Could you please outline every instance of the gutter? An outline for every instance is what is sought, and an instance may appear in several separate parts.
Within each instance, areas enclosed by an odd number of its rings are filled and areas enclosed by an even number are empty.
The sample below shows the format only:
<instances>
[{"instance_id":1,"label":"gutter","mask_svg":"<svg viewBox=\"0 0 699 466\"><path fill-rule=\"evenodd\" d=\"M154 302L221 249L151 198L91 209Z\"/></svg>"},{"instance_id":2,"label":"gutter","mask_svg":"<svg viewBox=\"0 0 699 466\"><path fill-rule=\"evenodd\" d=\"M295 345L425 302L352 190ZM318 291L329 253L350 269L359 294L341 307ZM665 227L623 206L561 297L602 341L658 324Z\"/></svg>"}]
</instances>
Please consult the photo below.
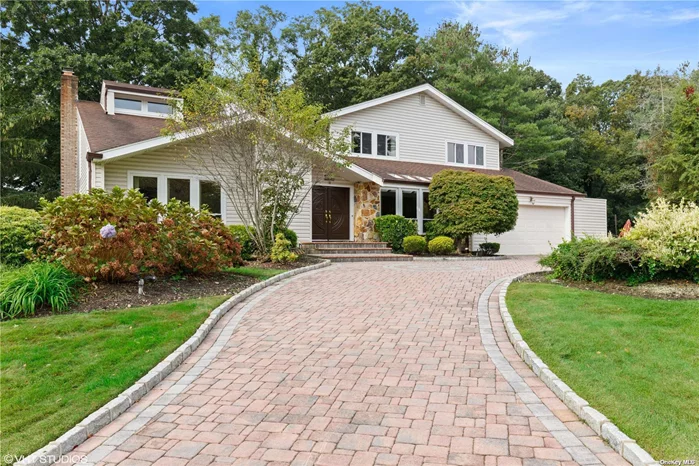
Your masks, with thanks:
<instances>
[{"instance_id":1,"label":"gutter","mask_svg":"<svg viewBox=\"0 0 699 466\"><path fill-rule=\"evenodd\" d=\"M92 171L93 161L96 159L100 160L103 158L103 154L99 153L91 152L87 152L86 158L88 163L88 192L90 192L92 188Z\"/></svg>"},{"instance_id":2,"label":"gutter","mask_svg":"<svg viewBox=\"0 0 699 466\"><path fill-rule=\"evenodd\" d=\"M575 196L572 196L571 199L571 241L575 236L575 228L574 224L575 218L575 206L574 204L575 200Z\"/></svg>"}]
</instances>

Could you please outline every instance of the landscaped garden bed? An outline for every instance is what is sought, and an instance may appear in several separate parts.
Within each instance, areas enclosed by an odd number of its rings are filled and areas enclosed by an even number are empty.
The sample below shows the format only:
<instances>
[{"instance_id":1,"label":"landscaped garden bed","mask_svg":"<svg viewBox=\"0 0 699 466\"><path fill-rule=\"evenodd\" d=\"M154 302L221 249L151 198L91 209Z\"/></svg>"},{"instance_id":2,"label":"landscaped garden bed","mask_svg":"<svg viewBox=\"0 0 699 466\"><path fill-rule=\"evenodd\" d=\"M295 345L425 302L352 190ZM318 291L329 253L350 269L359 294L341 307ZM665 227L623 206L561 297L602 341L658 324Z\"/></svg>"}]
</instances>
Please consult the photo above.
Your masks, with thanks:
<instances>
[{"instance_id":1,"label":"landscaped garden bed","mask_svg":"<svg viewBox=\"0 0 699 466\"><path fill-rule=\"evenodd\" d=\"M699 458L699 387L698 383L699 361L696 357L696 350L699 345L699 305L696 299L670 301L591 291L554 283L513 282L507 293L507 305L516 326L526 342L557 376L657 459Z\"/></svg>"}]
</instances>

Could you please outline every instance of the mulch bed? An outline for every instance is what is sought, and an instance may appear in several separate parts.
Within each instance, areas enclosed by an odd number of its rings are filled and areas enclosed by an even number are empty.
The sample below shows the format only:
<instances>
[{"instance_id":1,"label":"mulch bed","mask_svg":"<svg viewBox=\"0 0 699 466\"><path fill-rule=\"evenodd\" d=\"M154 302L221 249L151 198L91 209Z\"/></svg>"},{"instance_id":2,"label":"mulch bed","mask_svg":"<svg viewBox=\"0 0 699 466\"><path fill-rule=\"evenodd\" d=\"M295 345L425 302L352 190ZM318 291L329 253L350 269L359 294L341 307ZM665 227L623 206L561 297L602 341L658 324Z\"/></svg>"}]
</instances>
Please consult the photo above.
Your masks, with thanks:
<instances>
[{"instance_id":1,"label":"mulch bed","mask_svg":"<svg viewBox=\"0 0 699 466\"><path fill-rule=\"evenodd\" d=\"M118 309L147 306L209 296L227 295L231 296L259 281L255 278L230 273L222 272L206 276L186 276L180 279L165 279L153 281L146 281L144 288L144 295L138 295L138 285L137 281L122 283L92 283L85 286L76 304L71 308L71 312L88 312L96 310ZM268 262L247 262L245 266L288 270L307 266L319 261L307 258L303 258L295 263L285 265Z\"/></svg>"},{"instance_id":2,"label":"mulch bed","mask_svg":"<svg viewBox=\"0 0 699 466\"><path fill-rule=\"evenodd\" d=\"M549 279L547 272L531 273L521 278L521 281L526 282L549 283L586 290L602 292L612 294L626 295L654 299L676 300L699 299L699 284L686 280L663 280L631 286L624 281L618 280L611 280L596 283L592 282L576 282L553 279Z\"/></svg>"}]
</instances>

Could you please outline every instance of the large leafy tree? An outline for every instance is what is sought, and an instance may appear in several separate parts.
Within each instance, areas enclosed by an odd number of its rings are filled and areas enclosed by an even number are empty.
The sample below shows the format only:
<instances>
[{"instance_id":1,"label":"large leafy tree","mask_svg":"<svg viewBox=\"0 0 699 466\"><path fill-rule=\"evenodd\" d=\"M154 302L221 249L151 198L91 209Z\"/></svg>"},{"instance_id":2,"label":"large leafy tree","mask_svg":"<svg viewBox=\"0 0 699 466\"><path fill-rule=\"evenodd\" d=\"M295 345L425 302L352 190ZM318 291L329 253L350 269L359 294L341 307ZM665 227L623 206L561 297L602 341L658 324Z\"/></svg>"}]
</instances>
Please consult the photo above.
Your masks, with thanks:
<instances>
[{"instance_id":1,"label":"large leafy tree","mask_svg":"<svg viewBox=\"0 0 699 466\"><path fill-rule=\"evenodd\" d=\"M562 114L561 85L551 77L531 66L528 60L522 61L517 53L507 49L500 49L482 41L478 30L474 25L445 22L430 36L423 40L419 49L419 66L437 88L515 140L515 146L506 150L503 161L505 166L536 175L542 162L554 159L562 159L571 140L567 136Z\"/></svg>"},{"instance_id":2,"label":"large leafy tree","mask_svg":"<svg viewBox=\"0 0 699 466\"><path fill-rule=\"evenodd\" d=\"M676 103L672 112L672 129L669 139L669 151L654 164L653 168L656 173L661 193L672 200L678 201L682 199L699 202L699 92L689 81L683 81L676 92L680 95L675 98Z\"/></svg>"},{"instance_id":3,"label":"large leafy tree","mask_svg":"<svg viewBox=\"0 0 699 466\"><path fill-rule=\"evenodd\" d=\"M418 25L408 14L398 9L389 10L366 2L347 4L341 7L321 8L312 15L295 18L282 33L290 43L289 51L294 69L294 81L303 88L309 98L321 104L328 110L333 110L411 87L423 81L413 65L418 42Z\"/></svg>"},{"instance_id":4,"label":"large leafy tree","mask_svg":"<svg viewBox=\"0 0 699 466\"><path fill-rule=\"evenodd\" d=\"M3 161L2 184L4 202L30 203L39 195L55 195L58 189L59 175L59 81L61 67L72 67L80 77L80 99L98 100L102 79L169 87L173 87L209 73L213 66L196 48L206 45L209 39L202 28L190 18L197 9L192 1L129 1L125 0L73 2L47 2L37 1L4 1L0 6L0 18L3 58L0 73L2 96L1 156Z\"/></svg>"}]
</instances>

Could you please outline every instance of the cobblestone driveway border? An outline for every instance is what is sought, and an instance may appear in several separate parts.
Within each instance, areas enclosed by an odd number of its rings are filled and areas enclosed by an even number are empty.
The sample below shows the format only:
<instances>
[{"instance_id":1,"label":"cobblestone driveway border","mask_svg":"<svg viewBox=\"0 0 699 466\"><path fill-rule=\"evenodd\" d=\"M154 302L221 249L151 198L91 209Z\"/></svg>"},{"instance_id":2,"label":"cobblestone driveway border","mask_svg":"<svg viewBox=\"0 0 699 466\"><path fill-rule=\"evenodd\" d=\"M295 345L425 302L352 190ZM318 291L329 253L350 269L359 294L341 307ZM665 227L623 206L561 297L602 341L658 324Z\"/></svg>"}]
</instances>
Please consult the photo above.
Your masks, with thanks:
<instances>
[{"instance_id":1,"label":"cobblestone driveway border","mask_svg":"<svg viewBox=\"0 0 699 466\"><path fill-rule=\"evenodd\" d=\"M208 318L200 325L195 334L140 379L133 385L96 411L89 415L74 427L54 441L41 448L20 461L14 463L14 466L36 466L45 464L46 458L50 457L57 458L71 451L89 437L114 420L131 406L138 401L174 370L198 347L220 319L231 309L236 305L257 292L290 277L322 268L330 265L330 261L326 260L319 263L285 272L248 287L230 298L213 310Z\"/></svg>"},{"instance_id":2,"label":"cobblestone driveway border","mask_svg":"<svg viewBox=\"0 0 699 466\"><path fill-rule=\"evenodd\" d=\"M543 382L562 401L625 459L635 466L659 465L651 455L625 434L604 415L590 406L588 402L578 395L554 373L547 366L526 343L514 324L506 304L505 297L508 289L512 282L517 281L527 274L522 274L506 279L502 284L499 295L499 310L508 336L516 351L522 359Z\"/></svg>"}]
</instances>

